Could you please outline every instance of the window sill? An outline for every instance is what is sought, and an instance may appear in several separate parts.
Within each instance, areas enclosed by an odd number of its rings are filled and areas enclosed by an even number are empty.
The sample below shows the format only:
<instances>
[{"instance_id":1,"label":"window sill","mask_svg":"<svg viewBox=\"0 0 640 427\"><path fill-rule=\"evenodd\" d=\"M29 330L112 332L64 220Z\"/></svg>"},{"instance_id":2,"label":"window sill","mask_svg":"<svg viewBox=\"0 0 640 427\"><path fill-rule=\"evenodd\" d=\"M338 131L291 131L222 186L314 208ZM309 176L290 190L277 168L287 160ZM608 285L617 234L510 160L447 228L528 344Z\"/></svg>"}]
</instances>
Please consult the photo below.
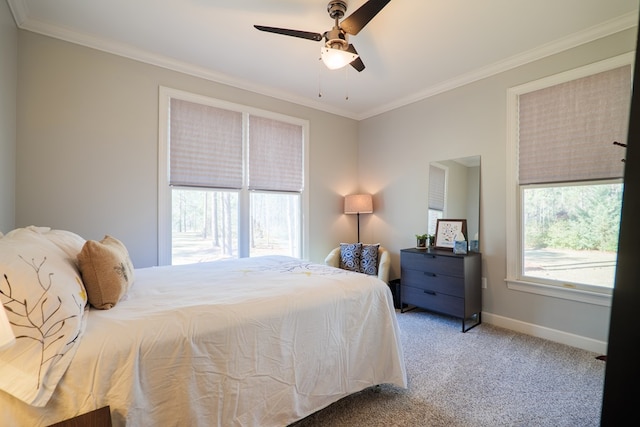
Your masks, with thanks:
<instances>
[{"instance_id":1,"label":"window sill","mask_svg":"<svg viewBox=\"0 0 640 427\"><path fill-rule=\"evenodd\" d=\"M506 279L508 289L563 299L602 306L611 307L612 293L604 293L594 292L577 289L542 284L511 279Z\"/></svg>"}]
</instances>

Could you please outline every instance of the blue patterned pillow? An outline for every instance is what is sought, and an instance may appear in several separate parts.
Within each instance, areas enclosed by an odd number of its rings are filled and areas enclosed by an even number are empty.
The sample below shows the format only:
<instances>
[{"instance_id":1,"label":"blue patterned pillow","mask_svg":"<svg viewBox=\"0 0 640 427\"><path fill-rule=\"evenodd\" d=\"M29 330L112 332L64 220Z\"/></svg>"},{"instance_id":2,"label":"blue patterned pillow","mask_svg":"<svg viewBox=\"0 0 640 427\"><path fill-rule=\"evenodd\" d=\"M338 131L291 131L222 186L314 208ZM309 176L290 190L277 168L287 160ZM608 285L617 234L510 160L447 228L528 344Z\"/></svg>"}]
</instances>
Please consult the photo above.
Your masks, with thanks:
<instances>
[{"instance_id":1,"label":"blue patterned pillow","mask_svg":"<svg viewBox=\"0 0 640 427\"><path fill-rule=\"evenodd\" d=\"M350 244L344 243L340 243L340 268L346 270L358 272L360 271L360 263L362 247L362 243L354 243Z\"/></svg>"},{"instance_id":2,"label":"blue patterned pillow","mask_svg":"<svg viewBox=\"0 0 640 427\"><path fill-rule=\"evenodd\" d=\"M362 247L360 262L360 267L359 272L370 275L378 275L378 256L379 244L363 244Z\"/></svg>"}]
</instances>

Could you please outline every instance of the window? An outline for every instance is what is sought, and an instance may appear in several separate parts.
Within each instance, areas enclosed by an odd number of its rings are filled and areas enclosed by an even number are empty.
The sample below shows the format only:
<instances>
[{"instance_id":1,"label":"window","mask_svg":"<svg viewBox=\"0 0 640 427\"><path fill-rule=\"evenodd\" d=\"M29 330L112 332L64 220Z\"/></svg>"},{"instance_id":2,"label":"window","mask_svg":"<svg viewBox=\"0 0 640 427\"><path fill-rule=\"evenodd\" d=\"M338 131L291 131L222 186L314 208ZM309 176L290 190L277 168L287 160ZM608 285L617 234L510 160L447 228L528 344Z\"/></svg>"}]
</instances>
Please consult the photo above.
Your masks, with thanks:
<instances>
[{"instance_id":1,"label":"window","mask_svg":"<svg viewBox=\"0 0 640 427\"><path fill-rule=\"evenodd\" d=\"M622 182L610 183L590 182L584 183L561 185L522 186L523 238L523 263L522 276L527 279L550 283L557 282L569 287L580 284L591 287L613 288L622 198Z\"/></svg>"},{"instance_id":2,"label":"window","mask_svg":"<svg viewBox=\"0 0 640 427\"><path fill-rule=\"evenodd\" d=\"M446 204L446 195L447 173L448 171L446 167L431 163L429 170L429 182L428 205L428 234L435 235L436 231L437 220L444 218L444 212Z\"/></svg>"},{"instance_id":3,"label":"window","mask_svg":"<svg viewBox=\"0 0 640 427\"><path fill-rule=\"evenodd\" d=\"M307 203L304 190L308 133L308 125L306 121L166 88L160 89L159 210L159 264L180 264L230 258L274 254L302 257L305 225L302 219Z\"/></svg>"},{"instance_id":4,"label":"window","mask_svg":"<svg viewBox=\"0 0 640 427\"><path fill-rule=\"evenodd\" d=\"M507 185L507 281L510 288L604 305L608 305L614 283L623 186L624 148L612 143L626 144L631 88L631 72L632 54L615 58L508 90L508 104L510 132L508 174L512 183Z\"/></svg>"}]
</instances>

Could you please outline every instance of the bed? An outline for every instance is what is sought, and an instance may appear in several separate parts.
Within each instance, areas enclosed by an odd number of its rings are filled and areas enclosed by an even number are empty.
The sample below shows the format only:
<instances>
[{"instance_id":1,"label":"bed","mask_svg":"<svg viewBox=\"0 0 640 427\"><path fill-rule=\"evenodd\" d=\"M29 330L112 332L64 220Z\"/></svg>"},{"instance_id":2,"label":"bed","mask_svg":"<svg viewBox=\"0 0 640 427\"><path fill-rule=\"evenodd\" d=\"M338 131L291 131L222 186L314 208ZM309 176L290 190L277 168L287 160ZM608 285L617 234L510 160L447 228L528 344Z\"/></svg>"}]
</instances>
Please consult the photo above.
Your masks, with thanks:
<instances>
[{"instance_id":1,"label":"bed","mask_svg":"<svg viewBox=\"0 0 640 427\"><path fill-rule=\"evenodd\" d=\"M36 393L36 404L14 396L21 391L0 391L0 424L4 426L45 426L109 405L113 426L180 425L203 426L286 426L348 395L378 384L387 383L407 387L406 373L392 296L388 286L376 277L283 256L268 256L186 265L135 269L129 273L131 281L112 307L98 311L88 302L74 318L78 323L72 333L74 347L57 360L69 359L59 379L50 381L48 398ZM69 262L78 268L74 253L83 239L41 228L33 228L24 234L39 235L58 247ZM9 292L6 282L0 288L0 294L7 309ZM14 346L0 352L0 363L21 342L19 337ZM3 256L2 243L10 234L0 239L0 261ZM83 283L86 275L78 274Z\"/></svg>"}]
</instances>

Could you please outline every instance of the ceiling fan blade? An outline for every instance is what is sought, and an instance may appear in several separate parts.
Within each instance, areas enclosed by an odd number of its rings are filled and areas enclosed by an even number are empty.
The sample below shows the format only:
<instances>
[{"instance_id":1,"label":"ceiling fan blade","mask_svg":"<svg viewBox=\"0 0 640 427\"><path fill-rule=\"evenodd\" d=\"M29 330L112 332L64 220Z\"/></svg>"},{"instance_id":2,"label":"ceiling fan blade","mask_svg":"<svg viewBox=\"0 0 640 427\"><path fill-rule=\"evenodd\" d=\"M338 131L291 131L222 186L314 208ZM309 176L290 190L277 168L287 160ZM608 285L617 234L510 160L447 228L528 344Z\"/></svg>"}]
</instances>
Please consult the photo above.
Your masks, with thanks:
<instances>
[{"instance_id":1,"label":"ceiling fan blade","mask_svg":"<svg viewBox=\"0 0 640 427\"><path fill-rule=\"evenodd\" d=\"M348 34L355 35L370 21L391 1L389 0L369 0L349 16L340 23L340 27Z\"/></svg>"},{"instance_id":2,"label":"ceiling fan blade","mask_svg":"<svg viewBox=\"0 0 640 427\"><path fill-rule=\"evenodd\" d=\"M357 58L350 63L351 66L359 72L363 71L365 68L365 66L360 56L357 57L359 58ZM359 55L354 46L350 43L348 47L346 50L354 54Z\"/></svg>"},{"instance_id":3,"label":"ceiling fan blade","mask_svg":"<svg viewBox=\"0 0 640 427\"><path fill-rule=\"evenodd\" d=\"M269 32L279 34L301 38L306 39L317 41L321 41L323 37L321 34L317 33L296 30L286 29L271 27L256 25L254 25L255 28L261 31Z\"/></svg>"}]
</instances>

